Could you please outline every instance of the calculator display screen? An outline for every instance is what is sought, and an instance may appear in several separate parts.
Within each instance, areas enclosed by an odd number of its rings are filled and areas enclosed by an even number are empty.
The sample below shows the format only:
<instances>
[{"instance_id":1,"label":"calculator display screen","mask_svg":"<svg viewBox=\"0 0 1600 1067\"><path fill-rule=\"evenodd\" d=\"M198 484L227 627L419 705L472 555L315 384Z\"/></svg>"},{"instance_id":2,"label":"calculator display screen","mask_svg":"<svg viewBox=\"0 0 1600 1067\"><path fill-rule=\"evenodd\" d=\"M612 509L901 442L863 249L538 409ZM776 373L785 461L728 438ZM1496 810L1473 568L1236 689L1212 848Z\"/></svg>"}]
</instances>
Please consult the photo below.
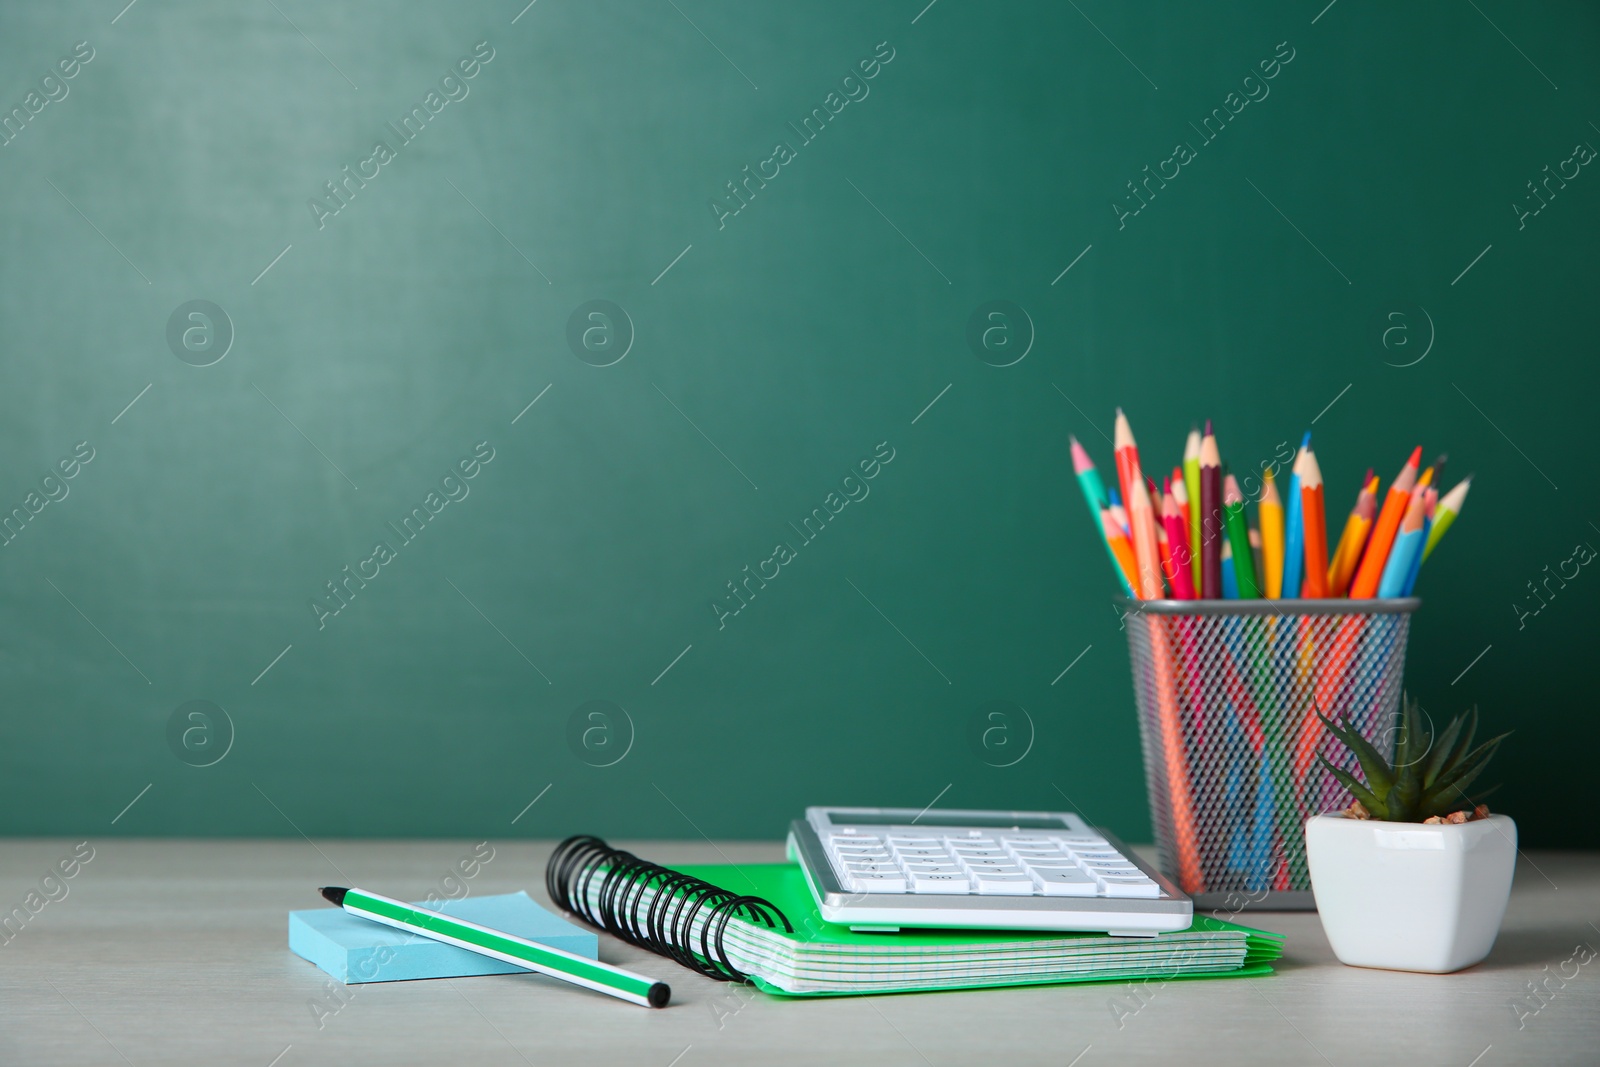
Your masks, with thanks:
<instances>
[{"instance_id":1,"label":"calculator display screen","mask_svg":"<svg viewBox=\"0 0 1600 1067\"><path fill-rule=\"evenodd\" d=\"M1059 818L1047 816L1018 816L958 815L938 812L937 818L923 825L947 827L1039 830L1069 830L1069 826ZM903 813L888 812L858 813L832 812L828 816L835 825L863 825L876 826L909 825Z\"/></svg>"}]
</instances>

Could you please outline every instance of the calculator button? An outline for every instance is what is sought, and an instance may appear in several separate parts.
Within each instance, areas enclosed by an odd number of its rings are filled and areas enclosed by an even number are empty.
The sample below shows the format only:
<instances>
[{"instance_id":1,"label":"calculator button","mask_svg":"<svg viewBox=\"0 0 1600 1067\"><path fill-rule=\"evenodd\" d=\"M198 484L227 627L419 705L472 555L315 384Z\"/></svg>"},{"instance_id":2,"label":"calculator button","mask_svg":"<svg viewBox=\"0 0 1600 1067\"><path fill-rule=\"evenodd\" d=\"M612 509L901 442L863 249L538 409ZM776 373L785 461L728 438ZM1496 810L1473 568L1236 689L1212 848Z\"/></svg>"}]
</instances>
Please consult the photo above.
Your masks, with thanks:
<instances>
[{"instance_id":1,"label":"calculator button","mask_svg":"<svg viewBox=\"0 0 1600 1067\"><path fill-rule=\"evenodd\" d=\"M853 892L876 893L908 893L908 884L905 878L897 876L892 877L875 875L868 876L856 875L849 880L849 887Z\"/></svg>"},{"instance_id":2,"label":"calculator button","mask_svg":"<svg viewBox=\"0 0 1600 1067\"><path fill-rule=\"evenodd\" d=\"M891 864L845 864L845 870L853 876L874 875L893 875L898 877L900 873L899 868Z\"/></svg>"},{"instance_id":3,"label":"calculator button","mask_svg":"<svg viewBox=\"0 0 1600 1067\"><path fill-rule=\"evenodd\" d=\"M933 874L953 874L966 877L961 867L954 863L907 863L905 869L910 873Z\"/></svg>"},{"instance_id":4,"label":"calculator button","mask_svg":"<svg viewBox=\"0 0 1600 1067\"><path fill-rule=\"evenodd\" d=\"M970 893L970 881L964 874L910 872L908 878L912 890L920 893L965 894Z\"/></svg>"},{"instance_id":5,"label":"calculator button","mask_svg":"<svg viewBox=\"0 0 1600 1067\"><path fill-rule=\"evenodd\" d=\"M896 855L909 862L918 858L936 858L945 859L949 858L949 852L941 848L896 848Z\"/></svg>"},{"instance_id":6,"label":"calculator button","mask_svg":"<svg viewBox=\"0 0 1600 1067\"><path fill-rule=\"evenodd\" d=\"M1022 873L1023 869L1021 865L1011 859L978 859L976 860L967 860L964 865L971 870L976 871L981 870L999 873Z\"/></svg>"},{"instance_id":7,"label":"calculator button","mask_svg":"<svg viewBox=\"0 0 1600 1067\"><path fill-rule=\"evenodd\" d=\"M994 895L1032 896L1036 889L1033 880L1020 872L1013 874L999 874L986 871L975 871L974 875L979 894Z\"/></svg>"},{"instance_id":8,"label":"calculator button","mask_svg":"<svg viewBox=\"0 0 1600 1067\"><path fill-rule=\"evenodd\" d=\"M1033 859L1029 858L1022 861L1027 868L1041 870L1066 870L1077 871L1081 869L1077 863L1070 859Z\"/></svg>"},{"instance_id":9,"label":"calculator button","mask_svg":"<svg viewBox=\"0 0 1600 1067\"><path fill-rule=\"evenodd\" d=\"M1043 896L1094 897L1099 894L1099 885L1096 880L1076 869L1069 871L1036 870L1032 872L1033 879L1039 886Z\"/></svg>"},{"instance_id":10,"label":"calculator button","mask_svg":"<svg viewBox=\"0 0 1600 1067\"><path fill-rule=\"evenodd\" d=\"M1157 898L1161 895L1158 885L1149 879L1140 879L1102 878L1100 881L1106 896L1113 898Z\"/></svg>"},{"instance_id":11,"label":"calculator button","mask_svg":"<svg viewBox=\"0 0 1600 1067\"><path fill-rule=\"evenodd\" d=\"M1001 850L991 849L978 850L974 849L967 849L957 846L951 850L959 857L973 860L986 859L1009 860L1009 854Z\"/></svg>"}]
</instances>

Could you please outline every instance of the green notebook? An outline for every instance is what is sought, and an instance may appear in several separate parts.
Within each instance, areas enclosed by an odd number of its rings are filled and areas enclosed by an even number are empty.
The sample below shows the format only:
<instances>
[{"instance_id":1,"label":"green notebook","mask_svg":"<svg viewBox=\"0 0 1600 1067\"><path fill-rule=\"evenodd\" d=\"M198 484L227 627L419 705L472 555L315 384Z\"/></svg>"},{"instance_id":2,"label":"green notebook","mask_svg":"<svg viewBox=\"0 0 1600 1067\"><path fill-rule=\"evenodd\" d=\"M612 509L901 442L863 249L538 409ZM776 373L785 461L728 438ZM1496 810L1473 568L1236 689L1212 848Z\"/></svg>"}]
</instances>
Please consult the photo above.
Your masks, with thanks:
<instances>
[{"instance_id":1,"label":"green notebook","mask_svg":"<svg viewBox=\"0 0 1600 1067\"><path fill-rule=\"evenodd\" d=\"M790 864L685 866L673 869L735 893L761 897L780 909L794 926L793 934L738 917L728 922L720 941L728 961L767 993L789 996L871 994L1089 981L1254 976L1271 973L1270 963L1282 954L1283 936L1200 915L1188 930L1145 938L1120 938L1090 933L958 930L917 930L894 933L860 933L822 919L799 866ZM628 908L635 916L649 912L656 894L645 891ZM592 900L598 891L598 879L589 885ZM696 928L690 943L698 943L701 930Z\"/></svg>"}]
</instances>

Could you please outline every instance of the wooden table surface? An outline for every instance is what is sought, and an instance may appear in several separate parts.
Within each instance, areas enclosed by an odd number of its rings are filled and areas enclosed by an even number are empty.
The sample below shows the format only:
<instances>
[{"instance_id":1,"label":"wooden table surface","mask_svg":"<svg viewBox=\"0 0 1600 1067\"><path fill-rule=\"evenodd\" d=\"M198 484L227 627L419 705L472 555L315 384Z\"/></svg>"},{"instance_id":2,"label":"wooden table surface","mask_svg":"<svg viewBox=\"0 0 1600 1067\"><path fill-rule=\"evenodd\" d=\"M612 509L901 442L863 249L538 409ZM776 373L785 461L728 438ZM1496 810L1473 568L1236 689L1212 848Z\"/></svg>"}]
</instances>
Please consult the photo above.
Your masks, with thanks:
<instances>
[{"instance_id":1,"label":"wooden table surface","mask_svg":"<svg viewBox=\"0 0 1600 1067\"><path fill-rule=\"evenodd\" d=\"M648 1011L530 974L340 987L286 949L286 912L319 904L317 885L356 884L408 899L424 898L477 843L469 841L143 840L117 838L88 842L94 854L66 880L40 881L80 843L69 839L0 840L0 915L11 914L0 943L0 1065L27 1065L440 1065L615 1064L636 1067L861 1063L934 1067L1003 1064L1302 1064L1477 1067L1600 1063L1600 855L1536 852L1520 862L1511 904L1495 950L1485 963L1456 975L1436 976L1347 968L1335 961L1314 913L1255 913L1245 920L1288 936L1286 954L1275 975L1259 979L1173 982L1135 989L1124 983L820 1000L784 1000L700 978L664 960L603 937L601 958L665 978L675 994L668 1010ZM549 842L496 842L493 857L468 884L475 895L525 890L540 901ZM780 861L779 843L645 842L627 846L661 863Z\"/></svg>"}]
</instances>

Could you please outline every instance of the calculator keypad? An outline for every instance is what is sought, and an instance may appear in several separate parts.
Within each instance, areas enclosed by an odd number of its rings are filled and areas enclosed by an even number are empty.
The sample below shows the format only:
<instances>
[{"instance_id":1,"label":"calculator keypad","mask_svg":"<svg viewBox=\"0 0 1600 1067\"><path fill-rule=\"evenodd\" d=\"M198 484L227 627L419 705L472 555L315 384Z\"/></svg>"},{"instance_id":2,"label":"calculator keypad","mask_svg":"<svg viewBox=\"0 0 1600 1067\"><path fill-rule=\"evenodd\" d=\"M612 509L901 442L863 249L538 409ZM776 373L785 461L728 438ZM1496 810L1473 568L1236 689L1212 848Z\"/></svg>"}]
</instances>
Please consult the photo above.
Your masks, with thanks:
<instances>
[{"instance_id":1,"label":"calculator keypad","mask_svg":"<svg viewBox=\"0 0 1600 1067\"><path fill-rule=\"evenodd\" d=\"M835 872L850 892L869 893L1128 898L1159 898L1160 887L1100 836L1089 834L1000 833L880 833L851 828L838 830L824 838Z\"/></svg>"}]
</instances>

